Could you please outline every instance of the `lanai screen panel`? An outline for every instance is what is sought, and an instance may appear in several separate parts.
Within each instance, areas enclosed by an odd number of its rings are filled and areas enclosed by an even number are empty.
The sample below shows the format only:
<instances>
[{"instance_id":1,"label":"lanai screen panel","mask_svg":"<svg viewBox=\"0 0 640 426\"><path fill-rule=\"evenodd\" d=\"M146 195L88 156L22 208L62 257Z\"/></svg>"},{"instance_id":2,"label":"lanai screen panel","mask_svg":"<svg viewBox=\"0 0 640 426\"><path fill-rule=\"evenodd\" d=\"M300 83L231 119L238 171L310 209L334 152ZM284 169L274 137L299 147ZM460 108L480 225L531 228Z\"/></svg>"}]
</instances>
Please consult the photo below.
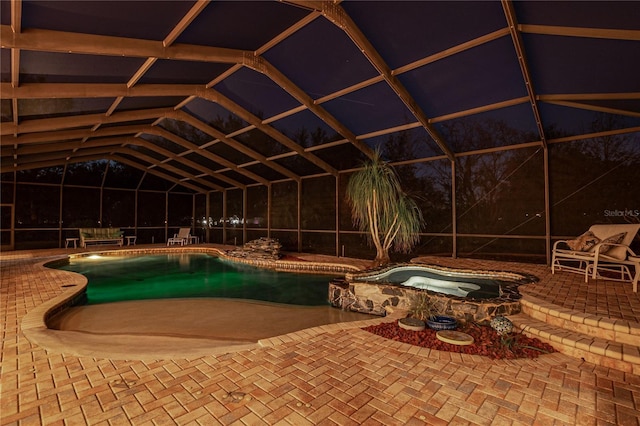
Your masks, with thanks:
<instances>
[{"instance_id":1,"label":"lanai screen panel","mask_svg":"<svg viewBox=\"0 0 640 426\"><path fill-rule=\"evenodd\" d=\"M206 147L205 150L218 156L226 160L231 161L236 164L243 164L252 161L252 157L249 156L222 142L218 142L214 144Z\"/></svg>"},{"instance_id":2,"label":"lanai screen panel","mask_svg":"<svg viewBox=\"0 0 640 426\"><path fill-rule=\"evenodd\" d=\"M187 140L189 142L199 145L203 144L212 140L212 137L201 130L185 122L173 119L164 119L157 125L175 135Z\"/></svg>"},{"instance_id":3,"label":"lanai screen panel","mask_svg":"<svg viewBox=\"0 0 640 426\"><path fill-rule=\"evenodd\" d=\"M247 68L243 68L227 78L221 83L217 84L214 88L228 98L253 114L263 119L268 118L295 107L299 106L299 102L294 99L289 93L266 76Z\"/></svg>"},{"instance_id":4,"label":"lanai screen panel","mask_svg":"<svg viewBox=\"0 0 640 426\"><path fill-rule=\"evenodd\" d=\"M294 83L314 99L318 99L361 82L377 76L375 69L350 40L346 34L337 27L325 19L317 18L276 46L266 52L264 56Z\"/></svg>"},{"instance_id":5,"label":"lanai screen panel","mask_svg":"<svg viewBox=\"0 0 640 426\"><path fill-rule=\"evenodd\" d=\"M157 59L145 74L139 80L139 84L195 84L204 85L230 68L230 64L219 64L206 62L165 60Z\"/></svg>"},{"instance_id":6,"label":"lanai screen panel","mask_svg":"<svg viewBox=\"0 0 640 426\"><path fill-rule=\"evenodd\" d=\"M394 93L386 82L380 82L332 100L323 105L328 111L351 129L357 135L362 135L381 130L408 124L415 120L402 102Z\"/></svg>"},{"instance_id":7,"label":"lanai screen panel","mask_svg":"<svg viewBox=\"0 0 640 426\"><path fill-rule=\"evenodd\" d=\"M101 187L107 167L108 161L102 160L98 160L96 161L90 161L86 162L69 164L66 169L64 179L64 185L70 185Z\"/></svg>"},{"instance_id":8,"label":"lanai screen panel","mask_svg":"<svg viewBox=\"0 0 640 426\"><path fill-rule=\"evenodd\" d=\"M11 122L13 119L13 108L11 100L7 100L3 99L0 103L0 122ZM4 59L1 60L4 62Z\"/></svg>"},{"instance_id":9,"label":"lanai screen panel","mask_svg":"<svg viewBox=\"0 0 640 426\"><path fill-rule=\"evenodd\" d=\"M340 140L344 140L343 136L338 133L310 111L306 109L270 123L275 128L305 148L322 146L322 145Z\"/></svg>"},{"instance_id":10,"label":"lanai screen panel","mask_svg":"<svg viewBox=\"0 0 640 426\"><path fill-rule=\"evenodd\" d=\"M11 82L11 49L4 49L0 49L0 81L5 82Z\"/></svg>"},{"instance_id":11,"label":"lanai screen panel","mask_svg":"<svg viewBox=\"0 0 640 426\"><path fill-rule=\"evenodd\" d=\"M78 33L83 33L156 40L163 40L167 33L167 28L173 28L189 10L195 2L187 0L183 1L164 1L160 2L134 1L118 2L116 7L112 1L54 1L44 0L40 1L22 1L22 29L37 28ZM2 14L10 19L10 12ZM2 1L3 5L10 2Z\"/></svg>"},{"instance_id":12,"label":"lanai screen panel","mask_svg":"<svg viewBox=\"0 0 640 426\"><path fill-rule=\"evenodd\" d=\"M366 143L373 148L379 149L384 152L385 158L392 162L405 161L442 155L442 152L422 126L412 126L412 128L383 134L366 139Z\"/></svg>"},{"instance_id":13,"label":"lanai screen panel","mask_svg":"<svg viewBox=\"0 0 640 426\"><path fill-rule=\"evenodd\" d=\"M17 102L17 107L21 118L25 120L86 115L87 114L101 113L111 104L112 100L105 98L60 98L56 99L50 98L37 98L35 99L22 99ZM69 128L89 128L82 126L74 126Z\"/></svg>"},{"instance_id":14,"label":"lanai screen panel","mask_svg":"<svg viewBox=\"0 0 640 426\"><path fill-rule=\"evenodd\" d=\"M245 170L263 177L271 181L281 180L286 178L285 176L272 168L262 163L255 163L242 168Z\"/></svg>"},{"instance_id":15,"label":"lanai screen panel","mask_svg":"<svg viewBox=\"0 0 640 426\"><path fill-rule=\"evenodd\" d=\"M15 197L16 217L15 228L59 228L60 197L60 186L55 186L17 184Z\"/></svg>"},{"instance_id":16,"label":"lanai screen panel","mask_svg":"<svg viewBox=\"0 0 640 426\"><path fill-rule=\"evenodd\" d=\"M135 205L136 195L135 191L127 190L115 190L105 189L103 193L102 214L102 224L106 227L135 228Z\"/></svg>"},{"instance_id":17,"label":"lanai screen panel","mask_svg":"<svg viewBox=\"0 0 640 426\"><path fill-rule=\"evenodd\" d=\"M62 220L66 227L102 227L100 210L101 194L99 188L86 188L69 186L71 187L65 187L62 193Z\"/></svg>"},{"instance_id":18,"label":"lanai screen panel","mask_svg":"<svg viewBox=\"0 0 640 426\"><path fill-rule=\"evenodd\" d=\"M348 143L338 145L324 148L313 152L316 156L329 164L339 170L347 170L360 167L367 158L363 152L351 144Z\"/></svg>"},{"instance_id":19,"label":"lanai screen panel","mask_svg":"<svg viewBox=\"0 0 640 426\"><path fill-rule=\"evenodd\" d=\"M170 108L181 102L185 98L174 96L149 96L147 97L126 97L118 104L117 111L121 111L140 110L158 108Z\"/></svg>"},{"instance_id":20,"label":"lanai screen panel","mask_svg":"<svg viewBox=\"0 0 640 426\"><path fill-rule=\"evenodd\" d=\"M256 50L275 37L282 31L291 26L309 12L277 2L259 1L244 2L230 1L217 1L209 4L177 39L177 43L212 46L245 50Z\"/></svg>"},{"instance_id":21,"label":"lanai screen panel","mask_svg":"<svg viewBox=\"0 0 640 426\"><path fill-rule=\"evenodd\" d=\"M184 111L195 117L199 120L226 134L230 134L246 127L250 124L237 115L214 102L211 102L203 99L197 98L188 103L184 108Z\"/></svg>"},{"instance_id":22,"label":"lanai screen panel","mask_svg":"<svg viewBox=\"0 0 640 426\"><path fill-rule=\"evenodd\" d=\"M436 1L407 1L399 2L387 1L359 2L343 2L344 8L386 61L391 69L395 69L490 33L504 27L506 22L499 2L462 1L458 2Z\"/></svg>"},{"instance_id":23,"label":"lanai screen panel","mask_svg":"<svg viewBox=\"0 0 640 426\"><path fill-rule=\"evenodd\" d=\"M132 74L143 64L144 60L139 58L108 56L98 56L94 55L51 52L25 51L21 53L20 60L21 65L25 71L21 72L20 78L23 83L126 83Z\"/></svg>"},{"instance_id":24,"label":"lanai screen panel","mask_svg":"<svg viewBox=\"0 0 640 426\"><path fill-rule=\"evenodd\" d=\"M23 182L27 182L47 184L51 184L55 185L61 183L64 175L64 166L53 166L44 168L21 170L16 173L16 180L18 183Z\"/></svg>"},{"instance_id":25,"label":"lanai screen panel","mask_svg":"<svg viewBox=\"0 0 640 426\"><path fill-rule=\"evenodd\" d=\"M256 186L247 188L247 207L245 215L248 228L266 228L268 223L268 189L264 186Z\"/></svg>"},{"instance_id":26,"label":"lanai screen panel","mask_svg":"<svg viewBox=\"0 0 640 426\"><path fill-rule=\"evenodd\" d=\"M466 50L402 74L398 77L413 95L415 99L429 117L436 117L517 98L527 95L511 40L507 35L498 39L485 43L473 49Z\"/></svg>"},{"instance_id":27,"label":"lanai screen panel","mask_svg":"<svg viewBox=\"0 0 640 426\"><path fill-rule=\"evenodd\" d=\"M111 161L105 179L104 187L108 188L112 188L135 189L143 175L144 171L135 168L117 161Z\"/></svg>"}]
</instances>

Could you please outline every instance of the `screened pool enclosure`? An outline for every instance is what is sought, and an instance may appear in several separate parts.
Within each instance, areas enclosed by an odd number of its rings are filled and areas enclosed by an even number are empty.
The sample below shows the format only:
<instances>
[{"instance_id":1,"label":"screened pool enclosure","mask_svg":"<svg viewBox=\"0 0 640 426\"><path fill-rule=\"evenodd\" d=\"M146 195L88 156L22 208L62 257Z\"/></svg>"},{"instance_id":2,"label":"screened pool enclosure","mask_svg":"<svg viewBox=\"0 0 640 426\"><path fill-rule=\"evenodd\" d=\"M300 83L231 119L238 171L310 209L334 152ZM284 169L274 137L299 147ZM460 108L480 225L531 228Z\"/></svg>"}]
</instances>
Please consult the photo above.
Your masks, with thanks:
<instances>
[{"instance_id":1,"label":"screened pool enclosure","mask_svg":"<svg viewBox=\"0 0 640 426\"><path fill-rule=\"evenodd\" d=\"M412 256L430 254L548 261L553 240L578 235L595 223L640 222L640 2L384 1L1 1L1 240L3 250L60 247L82 227L119 227L141 244L165 242L179 227L190 226L203 242L238 244L263 236L278 238L286 250L370 258L375 254L352 224L344 192L351 175L375 149L395 167L404 188L420 205L426 224Z\"/></svg>"}]
</instances>

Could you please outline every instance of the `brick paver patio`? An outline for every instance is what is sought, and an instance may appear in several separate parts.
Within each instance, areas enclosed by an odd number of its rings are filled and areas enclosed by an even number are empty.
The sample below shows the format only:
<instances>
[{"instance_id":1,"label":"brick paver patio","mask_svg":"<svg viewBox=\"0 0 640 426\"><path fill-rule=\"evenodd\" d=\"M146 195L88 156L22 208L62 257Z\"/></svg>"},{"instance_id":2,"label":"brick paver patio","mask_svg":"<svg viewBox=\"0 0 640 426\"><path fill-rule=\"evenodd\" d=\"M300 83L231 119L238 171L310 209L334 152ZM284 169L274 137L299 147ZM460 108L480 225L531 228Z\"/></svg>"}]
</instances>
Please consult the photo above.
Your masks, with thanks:
<instances>
[{"instance_id":1,"label":"brick paver patio","mask_svg":"<svg viewBox=\"0 0 640 426\"><path fill-rule=\"evenodd\" d=\"M357 328L326 327L297 333L284 339L271 339L266 347L195 358L149 361L78 357L48 351L29 342L21 332L21 320L28 311L63 292L66 274L39 266L46 258L70 252L62 250L2 253L0 317L2 322L0 424L32 425L44 424L159 425L164 424L241 425L280 424L303 425L380 425L513 424L640 425L640 376L601 367L557 353L535 359L493 361L486 358L431 350L386 340ZM640 323L640 304L638 295L605 290L612 295L601 300L589 296L597 287L589 288L567 272L551 276L544 265L517 266L544 279L527 289L535 295L580 309L591 309L595 302L601 312L606 307L614 314ZM497 263L446 259L441 261L496 269Z\"/></svg>"}]
</instances>

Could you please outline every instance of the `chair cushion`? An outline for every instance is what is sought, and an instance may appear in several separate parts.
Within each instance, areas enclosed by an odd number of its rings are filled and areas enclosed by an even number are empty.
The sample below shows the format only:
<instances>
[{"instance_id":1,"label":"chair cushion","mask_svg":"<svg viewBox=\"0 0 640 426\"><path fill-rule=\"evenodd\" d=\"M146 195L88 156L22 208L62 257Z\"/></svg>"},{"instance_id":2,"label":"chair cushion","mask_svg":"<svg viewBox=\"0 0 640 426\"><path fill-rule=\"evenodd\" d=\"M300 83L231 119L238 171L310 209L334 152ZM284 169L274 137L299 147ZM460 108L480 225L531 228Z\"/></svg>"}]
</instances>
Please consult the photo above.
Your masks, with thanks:
<instances>
[{"instance_id":1,"label":"chair cushion","mask_svg":"<svg viewBox=\"0 0 640 426\"><path fill-rule=\"evenodd\" d=\"M601 241L600 254L607 254L608 256L616 258L622 260L626 258L626 250L622 247L616 247L612 244L621 244L625 237L627 233L623 232L618 234L613 235ZM621 250L614 250L614 246L617 249L623 249Z\"/></svg>"},{"instance_id":2,"label":"chair cushion","mask_svg":"<svg viewBox=\"0 0 640 426\"><path fill-rule=\"evenodd\" d=\"M107 228L96 228L95 231L95 237L98 238L108 238L109 236L109 229Z\"/></svg>"},{"instance_id":3,"label":"chair cushion","mask_svg":"<svg viewBox=\"0 0 640 426\"><path fill-rule=\"evenodd\" d=\"M582 251L587 252L594 248L600 241L600 239L594 235L592 231L588 231L583 234L575 239L571 240L567 240L566 243L571 250L578 251Z\"/></svg>"}]
</instances>

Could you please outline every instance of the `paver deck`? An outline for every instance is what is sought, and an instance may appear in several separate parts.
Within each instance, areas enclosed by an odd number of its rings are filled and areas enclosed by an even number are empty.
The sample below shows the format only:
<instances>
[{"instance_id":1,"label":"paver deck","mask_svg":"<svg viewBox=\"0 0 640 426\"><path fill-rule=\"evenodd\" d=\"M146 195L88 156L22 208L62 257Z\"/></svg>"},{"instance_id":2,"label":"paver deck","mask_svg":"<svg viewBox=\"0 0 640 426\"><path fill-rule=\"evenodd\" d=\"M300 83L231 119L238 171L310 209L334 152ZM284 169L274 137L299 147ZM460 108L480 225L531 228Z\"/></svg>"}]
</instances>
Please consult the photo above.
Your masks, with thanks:
<instances>
[{"instance_id":1,"label":"paver deck","mask_svg":"<svg viewBox=\"0 0 640 426\"><path fill-rule=\"evenodd\" d=\"M640 377L556 353L529 360L497 360L426 349L386 340L359 329L329 325L270 340L265 347L186 359L147 361L81 357L46 350L27 341L21 330L21 321L27 312L64 291L65 274L39 266L46 258L80 250L72 249L1 253L1 336L0 425L76 424L151 425L155 424L250 425L270 424L369 425L523 424L640 425ZM486 269L517 270L537 275L542 280L521 290L549 302L580 311L640 323L640 295L630 290L632 284L594 281L585 284L580 276L563 272L552 276L547 266L470 260L431 258L434 263Z\"/></svg>"}]
</instances>

